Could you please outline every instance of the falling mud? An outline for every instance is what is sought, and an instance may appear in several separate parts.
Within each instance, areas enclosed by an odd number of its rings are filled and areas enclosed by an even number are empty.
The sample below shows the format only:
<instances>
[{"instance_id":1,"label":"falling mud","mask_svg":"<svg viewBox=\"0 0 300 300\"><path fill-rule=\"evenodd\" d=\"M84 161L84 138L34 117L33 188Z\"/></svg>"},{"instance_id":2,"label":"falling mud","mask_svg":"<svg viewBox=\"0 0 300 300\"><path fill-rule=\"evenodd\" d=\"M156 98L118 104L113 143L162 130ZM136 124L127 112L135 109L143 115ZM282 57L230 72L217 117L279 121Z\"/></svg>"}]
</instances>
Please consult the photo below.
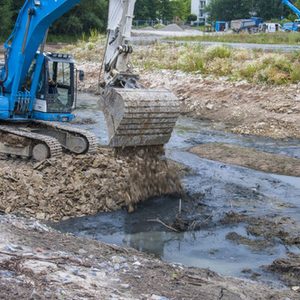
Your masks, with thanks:
<instances>
[{"instance_id":1,"label":"falling mud","mask_svg":"<svg viewBox=\"0 0 300 300\"><path fill-rule=\"evenodd\" d=\"M133 211L137 203L152 197L167 194L181 193L181 185L174 164L170 165L162 156L162 152L155 149L132 149L131 151L114 153L111 149L99 148L96 154L77 156L65 155L60 159L51 159L35 164L20 161L6 160L0 161L0 210L7 213L20 213L27 216L33 216L39 219L52 220L57 220L86 215L92 215L102 211L111 211L126 207L129 211Z\"/></svg>"}]
</instances>

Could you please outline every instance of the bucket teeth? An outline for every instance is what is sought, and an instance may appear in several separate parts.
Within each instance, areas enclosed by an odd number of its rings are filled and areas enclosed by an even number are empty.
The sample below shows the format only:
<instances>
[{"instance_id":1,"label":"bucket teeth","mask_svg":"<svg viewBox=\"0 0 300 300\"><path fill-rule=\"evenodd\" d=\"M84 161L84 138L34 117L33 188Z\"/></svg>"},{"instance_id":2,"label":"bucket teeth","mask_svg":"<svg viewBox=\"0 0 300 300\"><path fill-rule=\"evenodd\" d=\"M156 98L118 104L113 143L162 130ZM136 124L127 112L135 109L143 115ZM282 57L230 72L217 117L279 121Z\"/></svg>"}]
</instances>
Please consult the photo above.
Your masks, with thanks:
<instances>
[{"instance_id":1,"label":"bucket teeth","mask_svg":"<svg viewBox=\"0 0 300 300\"><path fill-rule=\"evenodd\" d=\"M167 143L170 138L180 112L180 104L178 99L174 94L166 90L132 89L111 88L106 93L103 99L103 111L105 116L108 129L110 147L128 147L154 145L163 145Z\"/></svg>"}]
</instances>

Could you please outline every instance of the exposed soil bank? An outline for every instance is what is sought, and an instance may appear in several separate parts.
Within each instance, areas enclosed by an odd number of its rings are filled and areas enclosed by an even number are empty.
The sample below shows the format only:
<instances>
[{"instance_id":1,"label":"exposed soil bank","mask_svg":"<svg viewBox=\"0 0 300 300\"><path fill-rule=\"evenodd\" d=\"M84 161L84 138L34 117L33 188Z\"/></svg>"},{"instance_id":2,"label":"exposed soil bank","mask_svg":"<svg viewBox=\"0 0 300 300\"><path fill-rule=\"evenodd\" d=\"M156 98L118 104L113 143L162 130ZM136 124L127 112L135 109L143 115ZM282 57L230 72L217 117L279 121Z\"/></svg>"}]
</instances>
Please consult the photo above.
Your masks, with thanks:
<instances>
[{"instance_id":1,"label":"exposed soil bank","mask_svg":"<svg viewBox=\"0 0 300 300\"><path fill-rule=\"evenodd\" d=\"M205 80L199 75L186 74L181 72L165 71L152 71L146 73L142 78L146 78L148 85L153 87L160 86L164 86L173 90L182 100L182 108L184 113L190 116L224 123L231 132L242 134L250 134L278 138L284 138L289 137L300 138L300 89L299 85L276 86L270 86L256 85L240 82L233 83L220 80Z\"/></svg>"},{"instance_id":2,"label":"exposed soil bank","mask_svg":"<svg viewBox=\"0 0 300 300\"><path fill-rule=\"evenodd\" d=\"M173 163L169 166L168 162L161 158L162 154L160 149L141 149L127 153L115 153L112 149L100 148L96 154L77 156L65 155L60 159L52 159L35 164L18 160L0 160L0 210L7 213L16 212L29 216L33 216L39 219L56 220L79 216L96 214L101 211L111 211L126 207L130 211L134 210L135 204L150 197L181 192L181 185L176 173L176 167Z\"/></svg>"},{"instance_id":3,"label":"exposed soil bank","mask_svg":"<svg viewBox=\"0 0 300 300\"><path fill-rule=\"evenodd\" d=\"M209 270L186 268L167 264L132 249L126 249L100 243L95 241L77 238L56 232L37 222L9 216L0 216L0 283L2 299L42 299L46 298L57 299L81 299L85 298L96 299L211 299L297 299L300 294L287 290L276 290L264 285L232 278L224 278Z\"/></svg>"},{"instance_id":4,"label":"exposed soil bank","mask_svg":"<svg viewBox=\"0 0 300 300\"><path fill-rule=\"evenodd\" d=\"M232 164L242 166L269 173L274 173L291 176L300 176L300 160L286 156L273 154L260 151L250 148L240 147L236 145L229 144L215 143L210 143L197 146L190 149L191 152L200 156L211 160L220 161L228 164Z\"/></svg>"}]
</instances>

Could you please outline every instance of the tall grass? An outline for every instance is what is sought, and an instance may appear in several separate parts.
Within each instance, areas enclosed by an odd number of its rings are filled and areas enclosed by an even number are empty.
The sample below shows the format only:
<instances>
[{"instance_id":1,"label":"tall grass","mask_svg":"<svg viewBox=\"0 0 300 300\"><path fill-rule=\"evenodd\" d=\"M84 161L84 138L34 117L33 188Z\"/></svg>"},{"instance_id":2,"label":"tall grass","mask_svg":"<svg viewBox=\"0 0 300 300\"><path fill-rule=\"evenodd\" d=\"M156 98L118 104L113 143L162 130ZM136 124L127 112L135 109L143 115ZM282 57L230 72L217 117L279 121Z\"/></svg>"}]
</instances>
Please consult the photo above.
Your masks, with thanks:
<instances>
[{"instance_id":1,"label":"tall grass","mask_svg":"<svg viewBox=\"0 0 300 300\"><path fill-rule=\"evenodd\" d=\"M158 45L153 48L148 48L134 57L134 63L140 67L148 69L163 69L180 70L185 72L200 73L204 76L212 76L216 77L225 76L230 80L244 80L255 83L263 83L277 85L292 83L296 83L300 81L300 52L287 54L273 53L265 53L261 51L245 50L236 50L222 46L204 48L200 46L174 46Z\"/></svg>"},{"instance_id":2,"label":"tall grass","mask_svg":"<svg viewBox=\"0 0 300 300\"><path fill-rule=\"evenodd\" d=\"M295 83L300 82L300 52L286 53L266 53L260 50L241 50L229 48L224 46L210 47L205 47L197 45L177 45L157 44L149 47L140 46L134 47L135 50L132 59L133 64L137 67L148 70L163 69L178 70L186 72L202 74L204 76L225 77L229 80L245 80L249 82L276 85ZM63 51L73 53L77 60L95 62L101 61L106 39L104 35L100 35L96 32L92 32L88 37L84 37L75 44L67 46Z\"/></svg>"},{"instance_id":3,"label":"tall grass","mask_svg":"<svg viewBox=\"0 0 300 300\"><path fill-rule=\"evenodd\" d=\"M240 43L244 43L267 44L281 44L300 45L300 33L296 32L277 32L275 33L265 33L251 34L245 33L237 34L215 35L210 35L183 37L174 37L169 39L175 40L186 41L200 41L198 42L204 41L217 42Z\"/></svg>"}]
</instances>

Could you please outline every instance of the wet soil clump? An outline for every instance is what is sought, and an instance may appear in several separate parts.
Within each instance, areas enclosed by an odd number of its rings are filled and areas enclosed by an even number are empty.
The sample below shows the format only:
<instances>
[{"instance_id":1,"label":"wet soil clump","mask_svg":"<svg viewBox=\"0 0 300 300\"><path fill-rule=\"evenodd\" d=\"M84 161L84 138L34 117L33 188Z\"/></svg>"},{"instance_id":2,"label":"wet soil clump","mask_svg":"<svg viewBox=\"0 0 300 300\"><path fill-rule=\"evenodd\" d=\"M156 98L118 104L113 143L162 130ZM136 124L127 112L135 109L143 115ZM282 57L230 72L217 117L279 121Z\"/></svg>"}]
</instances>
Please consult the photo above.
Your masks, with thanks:
<instances>
[{"instance_id":1,"label":"wet soil clump","mask_svg":"<svg viewBox=\"0 0 300 300\"><path fill-rule=\"evenodd\" d=\"M149 198L162 195L177 194L182 192L180 181L174 163L169 165L167 160L163 159L162 152L155 149L133 149L129 152L120 152L116 153L111 149L99 148L95 154L77 156L65 155L60 159L51 159L35 164L18 160L0 160L0 211L8 213L12 212L47 220L58 220L116 210L125 207L130 211L134 210L136 204Z\"/></svg>"},{"instance_id":2,"label":"wet soil clump","mask_svg":"<svg viewBox=\"0 0 300 300\"><path fill-rule=\"evenodd\" d=\"M282 155L278 155L264 152L260 151L250 148L241 147L236 145L219 143L210 143L193 147L190 151L195 154L208 159L241 166L269 173L274 173L291 176L296 176L300 177L300 159L293 158Z\"/></svg>"},{"instance_id":3,"label":"wet soil clump","mask_svg":"<svg viewBox=\"0 0 300 300\"><path fill-rule=\"evenodd\" d=\"M278 274L281 279L282 280L290 286L298 287L299 293L300 291L300 255L289 253L288 257L275 260L271 265L266 267L266 269L275 273Z\"/></svg>"},{"instance_id":4,"label":"wet soil clump","mask_svg":"<svg viewBox=\"0 0 300 300\"><path fill-rule=\"evenodd\" d=\"M300 223L290 217L286 217L278 215L272 215L261 217L254 217L234 212L227 212L220 222L222 225L245 223L246 227L247 234L248 234L254 237L263 238L267 242L271 242L275 239L280 239L283 243L287 245L291 245L300 246Z\"/></svg>"},{"instance_id":5,"label":"wet soil clump","mask_svg":"<svg viewBox=\"0 0 300 300\"><path fill-rule=\"evenodd\" d=\"M289 217L275 215L271 215L263 217L254 217L234 212L228 212L221 221L223 225L244 223L245 225L247 236L243 236L235 232L229 233L225 238L232 241L232 242L246 246L256 251L267 250L271 251L273 246L279 241L289 249L299 249L296 253L289 252L287 257L277 259L270 265L263 268L265 270L278 275L282 281L286 283L289 286L300 286L300 255L298 254L300 246L300 223Z\"/></svg>"}]
</instances>

